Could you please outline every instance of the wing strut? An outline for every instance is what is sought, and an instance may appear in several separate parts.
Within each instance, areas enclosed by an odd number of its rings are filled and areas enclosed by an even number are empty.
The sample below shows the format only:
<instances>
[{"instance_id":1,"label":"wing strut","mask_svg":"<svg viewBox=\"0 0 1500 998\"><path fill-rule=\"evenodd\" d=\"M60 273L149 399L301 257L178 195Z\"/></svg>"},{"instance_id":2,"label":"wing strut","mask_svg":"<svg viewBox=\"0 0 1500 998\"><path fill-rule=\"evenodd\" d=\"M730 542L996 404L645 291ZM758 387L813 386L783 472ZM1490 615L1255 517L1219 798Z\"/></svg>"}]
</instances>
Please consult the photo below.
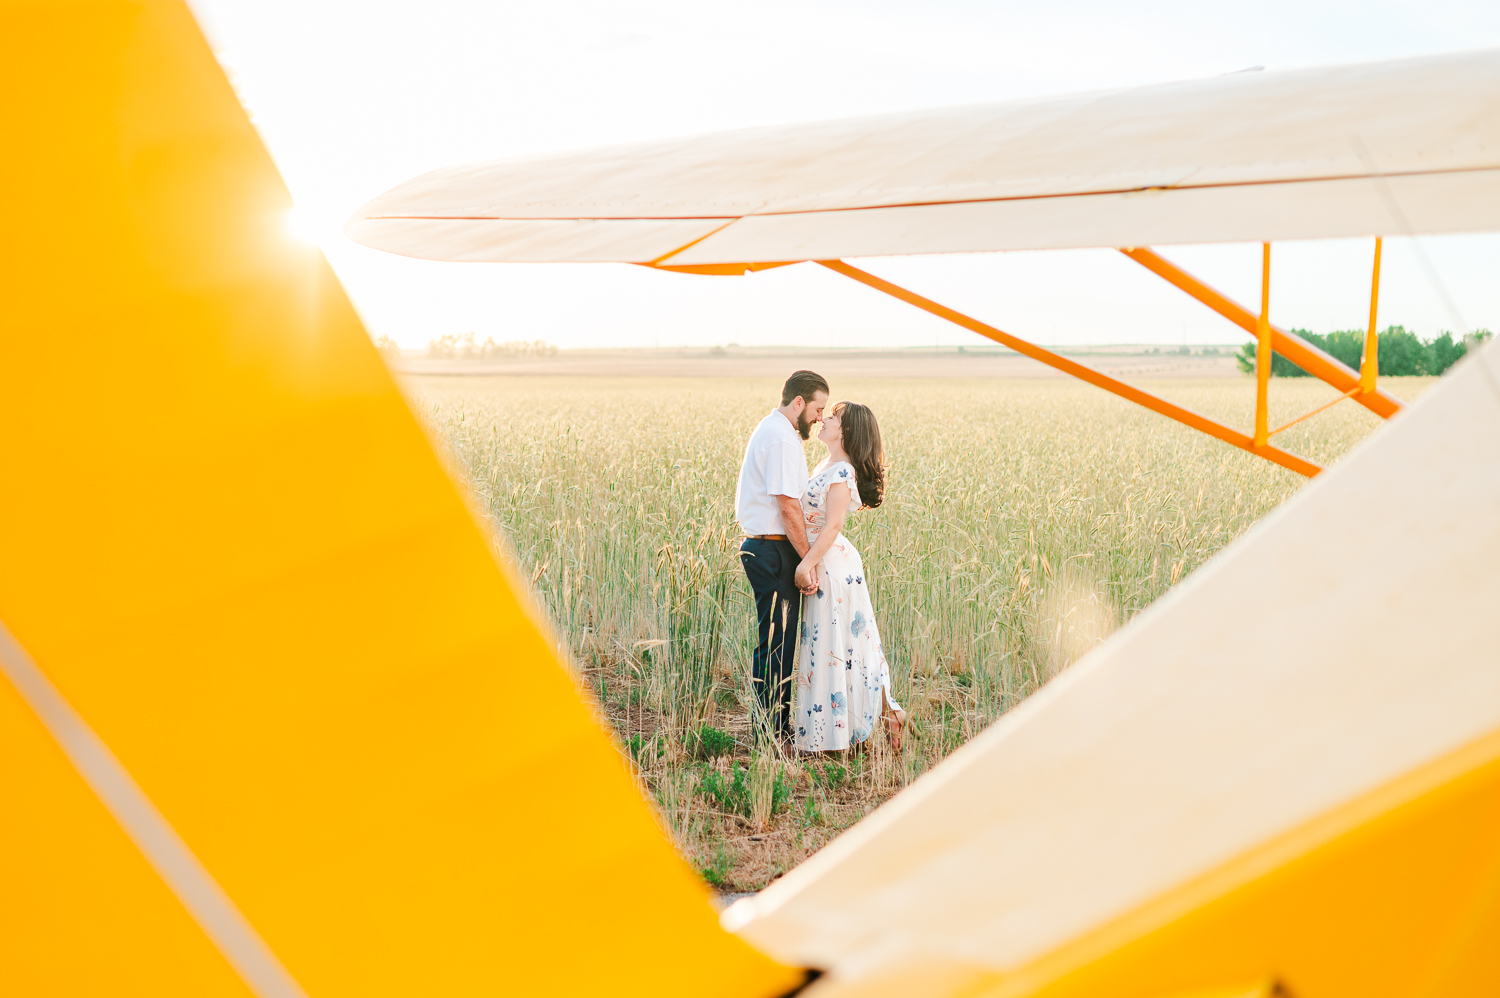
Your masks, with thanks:
<instances>
[{"instance_id":1,"label":"wing strut","mask_svg":"<svg viewBox=\"0 0 1500 998\"><path fill-rule=\"evenodd\" d=\"M1022 354L1184 424L1291 470L1310 477L1321 471L1321 467L1298 456L1268 444L1257 445L1253 438L1207 418L953 310L852 266L840 260L818 260L820 265L1000 343Z\"/></svg>"},{"instance_id":2,"label":"wing strut","mask_svg":"<svg viewBox=\"0 0 1500 998\"><path fill-rule=\"evenodd\" d=\"M1269 442L1268 419L1268 388L1273 356L1272 336L1268 317L1269 311L1271 244L1267 242L1263 244L1261 309L1257 319L1257 332L1256 377L1257 381L1254 441L1257 446L1264 446Z\"/></svg>"},{"instance_id":3,"label":"wing strut","mask_svg":"<svg viewBox=\"0 0 1500 998\"><path fill-rule=\"evenodd\" d=\"M1375 237L1369 323L1365 343L1359 383L1361 391L1367 392L1376 388L1378 373L1378 341L1377 320L1382 250L1382 238Z\"/></svg>"},{"instance_id":4,"label":"wing strut","mask_svg":"<svg viewBox=\"0 0 1500 998\"><path fill-rule=\"evenodd\" d=\"M1273 349L1304 370L1328 384L1383 418L1390 418L1404 407L1402 401L1371 383L1362 383L1360 374L1301 338L1268 323ZM1253 336L1258 336L1260 317L1184 271L1148 248L1120 248L1123 254L1152 271L1239 326ZM1372 289L1372 313L1376 290Z\"/></svg>"}]
</instances>

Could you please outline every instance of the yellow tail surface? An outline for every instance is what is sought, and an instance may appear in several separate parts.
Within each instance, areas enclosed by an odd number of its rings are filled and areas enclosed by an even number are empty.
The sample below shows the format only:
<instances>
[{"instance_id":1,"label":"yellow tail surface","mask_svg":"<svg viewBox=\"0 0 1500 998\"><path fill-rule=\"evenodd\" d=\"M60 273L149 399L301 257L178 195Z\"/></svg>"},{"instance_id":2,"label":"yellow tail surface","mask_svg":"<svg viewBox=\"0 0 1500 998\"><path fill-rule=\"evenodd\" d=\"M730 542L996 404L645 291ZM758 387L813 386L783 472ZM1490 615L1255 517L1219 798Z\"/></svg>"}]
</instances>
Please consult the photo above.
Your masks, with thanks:
<instances>
[{"instance_id":1,"label":"yellow tail surface","mask_svg":"<svg viewBox=\"0 0 1500 998\"><path fill-rule=\"evenodd\" d=\"M553 653L402 398L322 255L287 236L288 193L187 9L175 0L0 4L4 187L9 199L0 273L0 622L132 778L308 996L564 994L769 996L801 980L720 929L703 887L675 854L608 738ZM245 995L247 986L86 782L14 683L0 682L0 991L8 995Z\"/></svg>"}]
</instances>

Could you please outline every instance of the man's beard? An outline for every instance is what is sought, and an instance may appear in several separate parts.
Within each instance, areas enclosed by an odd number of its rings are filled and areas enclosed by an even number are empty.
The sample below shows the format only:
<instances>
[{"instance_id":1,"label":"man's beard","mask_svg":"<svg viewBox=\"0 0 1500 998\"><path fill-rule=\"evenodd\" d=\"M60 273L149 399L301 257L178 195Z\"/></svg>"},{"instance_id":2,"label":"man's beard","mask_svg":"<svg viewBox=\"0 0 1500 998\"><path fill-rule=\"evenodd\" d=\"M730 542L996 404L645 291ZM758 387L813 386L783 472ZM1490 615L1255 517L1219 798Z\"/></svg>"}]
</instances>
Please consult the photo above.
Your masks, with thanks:
<instances>
[{"instance_id":1,"label":"man's beard","mask_svg":"<svg viewBox=\"0 0 1500 998\"><path fill-rule=\"evenodd\" d=\"M802 413L799 413L796 424L796 428L802 439L805 440L809 439L811 426L812 425L807 419L805 408Z\"/></svg>"}]
</instances>

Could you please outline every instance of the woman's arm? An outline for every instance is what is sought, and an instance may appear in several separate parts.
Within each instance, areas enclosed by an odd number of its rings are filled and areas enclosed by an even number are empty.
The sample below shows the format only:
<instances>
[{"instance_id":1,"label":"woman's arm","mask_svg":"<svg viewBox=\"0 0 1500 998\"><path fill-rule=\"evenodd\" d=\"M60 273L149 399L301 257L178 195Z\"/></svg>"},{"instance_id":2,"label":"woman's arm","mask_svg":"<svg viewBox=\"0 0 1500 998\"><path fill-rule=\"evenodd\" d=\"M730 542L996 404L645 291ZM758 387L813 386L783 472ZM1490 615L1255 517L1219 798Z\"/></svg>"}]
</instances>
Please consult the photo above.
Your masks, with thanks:
<instances>
[{"instance_id":1,"label":"woman's arm","mask_svg":"<svg viewBox=\"0 0 1500 998\"><path fill-rule=\"evenodd\" d=\"M816 568L837 538L845 521L851 498L851 492L848 484L839 482L831 485L825 500L825 524L816 541L804 556L797 569L795 577L796 585L803 591L816 591Z\"/></svg>"},{"instance_id":2,"label":"woman's arm","mask_svg":"<svg viewBox=\"0 0 1500 998\"><path fill-rule=\"evenodd\" d=\"M806 528L799 499L778 494L776 497L785 535L799 555L805 555L809 547L806 535Z\"/></svg>"}]
</instances>

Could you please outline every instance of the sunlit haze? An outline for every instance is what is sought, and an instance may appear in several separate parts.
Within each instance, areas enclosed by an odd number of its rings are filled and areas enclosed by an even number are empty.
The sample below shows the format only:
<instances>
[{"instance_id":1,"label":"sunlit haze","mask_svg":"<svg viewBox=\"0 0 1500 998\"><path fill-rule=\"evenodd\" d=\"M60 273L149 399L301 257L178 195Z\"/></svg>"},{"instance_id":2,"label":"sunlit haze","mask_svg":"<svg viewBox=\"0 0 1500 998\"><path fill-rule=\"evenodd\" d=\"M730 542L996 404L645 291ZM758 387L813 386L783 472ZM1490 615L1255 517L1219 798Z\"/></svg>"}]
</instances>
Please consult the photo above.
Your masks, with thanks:
<instances>
[{"instance_id":1,"label":"sunlit haze","mask_svg":"<svg viewBox=\"0 0 1500 998\"><path fill-rule=\"evenodd\" d=\"M458 162L745 127L1203 77L1259 65L1272 69L1387 58L1500 45L1500 5L1493 2L1168 2L1153 4L967 2L657 2L515 3L306 0L194 0L193 6L299 204L292 231L321 245L369 327L412 348L449 333L552 342L562 347L717 345L903 346L972 343L979 338L809 264L732 279L660 273L629 265L456 264L411 260L357 246L340 234L343 223L364 201L424 171ZM1244 342L1244 333L1111 250L883 258L860 265L1024 337L1055 344ZM1442 329L1500 328L1500 235L1387 240L1380 320L1430 336ZM1273 265L1273 322L1320 331L1364 326L1368 310L1370 240L1277 244ZM1165 254L1247 304L1259 300L1259 247L1238 245L1170 249Z\"/></svg>"}]
</instances>

